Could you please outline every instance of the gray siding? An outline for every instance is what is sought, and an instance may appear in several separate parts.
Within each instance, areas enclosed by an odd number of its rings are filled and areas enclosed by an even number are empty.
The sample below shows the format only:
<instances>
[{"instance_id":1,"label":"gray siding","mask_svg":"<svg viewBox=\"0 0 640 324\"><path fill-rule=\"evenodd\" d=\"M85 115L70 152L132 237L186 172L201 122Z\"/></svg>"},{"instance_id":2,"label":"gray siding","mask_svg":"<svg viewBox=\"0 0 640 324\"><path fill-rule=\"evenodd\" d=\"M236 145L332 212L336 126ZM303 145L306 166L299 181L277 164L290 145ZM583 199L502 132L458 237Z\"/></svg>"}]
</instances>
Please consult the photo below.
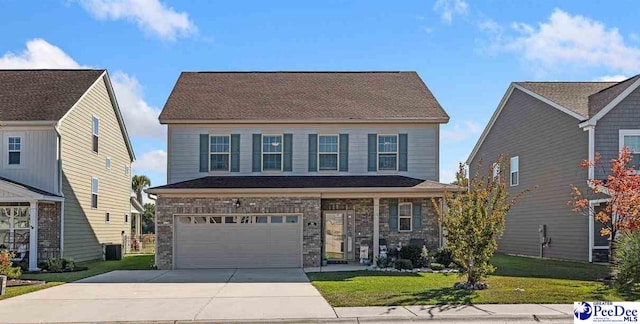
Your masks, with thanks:
<instances>
[{"instance_id":1,"label":"gray siding","mask_svg":"<svg viewBox=\"0 0 640 324\"><path fill-rule=\"evenodd\" d=\"M515 89L469 167L472 175L477 169L477 163L482 159L484 172L489 172L490 167L500 153L519 157L519 186L508 187L513 195L530 187L539 186L535 190L523 198L507 215L505 235L499 241L499 252L533 256L539 256L539 240L538 227L543 224L547 224L547 234L552 240L550 246L545 249L545 257L588 261L588 221L587 217L574 213L567 204L571 197L570 186L586 183L587 170L579 168L579 163L588 157L588 134L578 127L578 120L520 91ZM509 174L507 165L505 176Z\"/></svg>"},{"instance_id":2,"label":"gray siding","mask_svg":"<svg viewBox=\"0 0 640 324\"><path fill-rule=\"evenodd\" d=\"M606 171L608 171L608 161L617 157L619 150L619 129L640 129L640 87L629 95L597 122L595 130L595 152L600 152L602 164L603 165L595 168L595 174L596 178L604 178Z\"/></svg>"},{"instance_id":3,"label":"gray siding","mask_svg":"<svg viewBox=\"0 0 640 324\"><path fill-rule=\"evenodd\" d=\"M265 134L278 134L289 133L293 134L293 172L264 172L265 174L302 175L314 174L321 175L350 175L397 174L415 178L438 181L438 138L439 124L419 125L404 125L394 126L378 124L374 125L361 125L357 124L343 125L281 125L277 124L267 125L222 125L218 126L196 125L169 125L169 140L168 183L184 181L210 175L257 175L262 173L252 173L252 134L258 133ZM240 134L240 172L199 172L199 135L207 133L214 134ZM308 134L337 134L344 133L349 134L349 172L327 172L323 171L311 173L308 170ZM393 171L367 172L367 137L368 133L387 134L408 133L408 171Z\"/></svg>"},{"instance_id":4,"label":"gray siding","mask_svg":"<svg viewBox=\"0 0 640 324\"><path fill-rule=\"evenodd\" d=\"M53 127L32 127L28 128L10 127L0 128L0 156L2 160L0 162L0 176L28 185L53 193L58 193L59 189L58 184L57 161L57 136ZM16 166L12 165L8 165L8 157L7 144L9 136L20 136L22 140L21 165Z\"/></svg>"}]
</instances>

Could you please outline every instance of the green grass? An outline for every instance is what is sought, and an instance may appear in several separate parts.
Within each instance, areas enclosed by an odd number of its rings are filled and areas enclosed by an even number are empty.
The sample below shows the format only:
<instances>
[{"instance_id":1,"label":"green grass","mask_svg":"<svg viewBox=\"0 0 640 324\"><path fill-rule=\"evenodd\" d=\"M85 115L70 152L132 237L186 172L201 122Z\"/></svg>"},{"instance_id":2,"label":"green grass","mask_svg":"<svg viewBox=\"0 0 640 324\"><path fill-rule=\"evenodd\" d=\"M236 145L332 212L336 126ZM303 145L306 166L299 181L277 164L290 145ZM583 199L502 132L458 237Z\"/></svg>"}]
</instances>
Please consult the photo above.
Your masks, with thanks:
<instances>
[{"instance_id":1,"label":"green grass","mask_svg":"<svg viewBox=\"0 0 640 324\"><path fill-rule=\"evenodd\" d=\"M537 303L571 303L578 300L612 300L637 299L639 296L625 297L621 296L596 280L609 272L606 266L572 262L541 260L511 256L497 255L491 260L498 269L495 274L488 278L489 289L472 292L452 289L454 283L461 280L456 274L404 273L393 273L366 271L323 273L309 273L308 275L314 285L329 302L332 306L374 306L430 304Z\"/></svg>"},{"instance_id":2,"label":"green grass","mask_svg":"<svg viewBox=\"0 0 640 324\"><path fill-rule=\"evenodd\" d=\"M131 255L125 257L119 261L96 261L84 263L78 263L78 266L87 267L87 270L74 272L58 273L24 274L20 279L39 280L48 282L43 285L12 287L8 287L6 294L0 296L0 300L13 297L47 288L82 279L100 274L116 270L150 270L154 262L154 255Z\"/></svg>"}]
</instances>

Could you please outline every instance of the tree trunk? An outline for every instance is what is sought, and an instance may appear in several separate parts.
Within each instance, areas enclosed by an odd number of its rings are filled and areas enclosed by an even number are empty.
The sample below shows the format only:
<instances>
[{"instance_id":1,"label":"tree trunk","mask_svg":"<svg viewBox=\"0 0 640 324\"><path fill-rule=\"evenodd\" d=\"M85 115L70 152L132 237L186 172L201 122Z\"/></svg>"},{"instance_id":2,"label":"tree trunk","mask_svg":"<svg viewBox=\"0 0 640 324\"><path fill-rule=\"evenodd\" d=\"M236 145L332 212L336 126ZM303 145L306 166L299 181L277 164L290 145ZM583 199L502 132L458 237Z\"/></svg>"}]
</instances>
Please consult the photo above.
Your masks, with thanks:
<instances>
[{"instance_id":1,"label":"tree trunk","mask_svg":"<svg viewBox=\"0 0 640 324\"><path fill-rule=\"evenodd\" d=\"M136 194L136 198L141 205L143 205L142 191L137 191Z\"/></svg>"}]
</instances>

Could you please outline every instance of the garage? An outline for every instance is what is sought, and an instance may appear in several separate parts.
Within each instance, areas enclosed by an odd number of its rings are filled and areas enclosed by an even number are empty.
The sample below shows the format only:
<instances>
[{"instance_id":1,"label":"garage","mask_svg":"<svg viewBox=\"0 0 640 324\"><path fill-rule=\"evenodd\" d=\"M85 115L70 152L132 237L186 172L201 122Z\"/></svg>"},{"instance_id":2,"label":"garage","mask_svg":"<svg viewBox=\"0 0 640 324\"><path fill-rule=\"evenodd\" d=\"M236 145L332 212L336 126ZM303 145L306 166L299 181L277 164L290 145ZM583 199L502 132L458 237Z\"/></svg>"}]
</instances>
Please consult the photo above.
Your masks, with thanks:
<instances>
[{"instance_id":1,"label":"garage","mask_svg":"<svg viewBox=\"0 0 640 324\"><path fill-rule=\"evenodd\" d=\"M265 215L185 215L175 216L175 260L174 267L179 269L200 268L273 268L302 267L302 215Z\"/></svg>"}]
</instances>

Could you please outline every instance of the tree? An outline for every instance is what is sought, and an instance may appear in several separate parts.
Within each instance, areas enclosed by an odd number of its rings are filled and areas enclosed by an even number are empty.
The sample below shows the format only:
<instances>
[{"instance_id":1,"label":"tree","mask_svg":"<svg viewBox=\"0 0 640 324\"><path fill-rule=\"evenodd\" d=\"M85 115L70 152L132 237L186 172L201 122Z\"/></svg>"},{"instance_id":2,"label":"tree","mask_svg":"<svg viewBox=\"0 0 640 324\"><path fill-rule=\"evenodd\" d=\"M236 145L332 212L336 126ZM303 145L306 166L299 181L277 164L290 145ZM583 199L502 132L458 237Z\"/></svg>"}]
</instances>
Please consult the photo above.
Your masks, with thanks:
<instances>
[{"instance_id":1,"label":"tree","mask_svg":"<svg viewBox=\"0 0 640 324\"><path fill-rule=\"evenodd\" d=\"M151 234L155 233L155 204L150 203L146 203L144 206L144 210L141 216L142 225L141 226L141 234Z\"/></svg>"},{"instance_id":2,"label":"tree","mask_svg":"<svg viewBox=\"0 0 640 324\"><path fill-rule=\"evenodd\" d=\"M464 164L460 162L459 165L458 171L456 173L456 179L451 183L462 187L467 188L469 184L469 180L467 176L467 170Z\"/></svg>"},{"instance_id":3,"label":"tree","mask_svg":"<svg viewBox=\"0 0 640 324\"><path fill-rule=\"evenodd\" d=\"M591 179L587 181L588 189L584 192L577 186L571 185L572 199L569 203L573 210L584 215L594 215L594 219L604 225L600 235L609 237L609 260L614 261L615 251L615 242L619 232L637 232L640 228L640 175L636 174L632 164L631 166L632 156L625 146L616 159L612 159L609 163L609 170L605 179ZM600 156L596 154L594 161L585 160L579 164L583 168L602 166ZM604 207L597 211L589 202L596 199L604 201Z\"/></svg>"},{"instance_id":4,"label":"tree","mask_svg":"<svg viewBox=\"0 0 640 324\"><path fill-rule=\"evenodd\" d=\"M132 189L135 193L136 194L136 198L142 205L143 201L143 198L142 193L143 195L143 190L151 185L151 181L150 180L147 176L143 175L134 175L132 178Z\"/></svg>"},{"instance_id":5,"label":"tree","mask_svg":"<svg viewBox=\"0 0 640 324\"><path fill-rule=\"evenodd\" d=\"M447 232L446 236L448 248L452 251L454 261L461 266L461 276L466 277L466 282L463 286L468 289L477 289L485 286L480 282L496 269L488 262L497 249L497 240L504 232L506 214L529 189L523 191L512 197L506 188L505 181L506 177L500 173L494 178L491 169L486 176L481 176L479 171L469 180L461 167L457 175L456 183L469 185L467 193L462 186L458 191L445 193L444 199L448 208L442 211L434 201L438 213ZM501 155L496 163L500 165L500 170L510 170L504 164L505 158ZM482 170L482 163L478 163L478 170Z\"/></svg>"}]
</instances>

